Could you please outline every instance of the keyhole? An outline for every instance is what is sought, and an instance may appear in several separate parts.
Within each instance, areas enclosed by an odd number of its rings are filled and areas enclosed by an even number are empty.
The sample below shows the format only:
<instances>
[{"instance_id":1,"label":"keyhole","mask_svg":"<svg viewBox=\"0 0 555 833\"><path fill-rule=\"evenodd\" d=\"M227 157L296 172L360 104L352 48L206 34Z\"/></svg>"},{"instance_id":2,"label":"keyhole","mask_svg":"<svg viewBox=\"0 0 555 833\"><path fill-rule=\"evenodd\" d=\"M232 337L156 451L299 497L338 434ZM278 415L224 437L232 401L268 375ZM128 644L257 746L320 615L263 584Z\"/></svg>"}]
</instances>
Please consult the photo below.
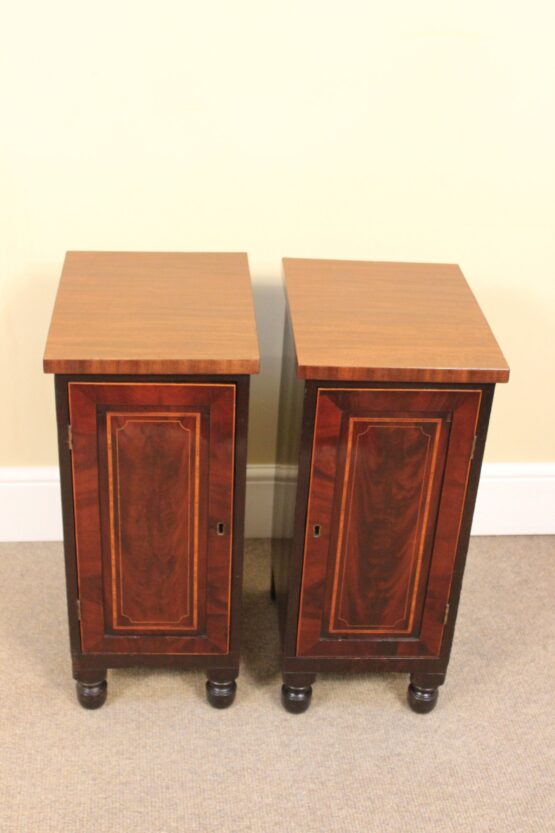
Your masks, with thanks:
<instances>
[{"instance_id":1,"label":"keyhole","mask_svg":"<svg viewBox=\"0 0 555 833\"><path fill-rule=\"evenodd\" d=\"M225 525L222 521L217 524L216 530L217 528L217 534L222 537L225 533Z\"/></svg>"},{"instance_id":2,"label":"keyhole","mask_svg":"<svg viewBox=\"0 0 555 833\"><path fill-rule=\"evenodd\" d=\"M319 524L314 524L313 527L313 536L316 538L320 537L321 531L321 525Z\"/></svg>"}]
</instances>

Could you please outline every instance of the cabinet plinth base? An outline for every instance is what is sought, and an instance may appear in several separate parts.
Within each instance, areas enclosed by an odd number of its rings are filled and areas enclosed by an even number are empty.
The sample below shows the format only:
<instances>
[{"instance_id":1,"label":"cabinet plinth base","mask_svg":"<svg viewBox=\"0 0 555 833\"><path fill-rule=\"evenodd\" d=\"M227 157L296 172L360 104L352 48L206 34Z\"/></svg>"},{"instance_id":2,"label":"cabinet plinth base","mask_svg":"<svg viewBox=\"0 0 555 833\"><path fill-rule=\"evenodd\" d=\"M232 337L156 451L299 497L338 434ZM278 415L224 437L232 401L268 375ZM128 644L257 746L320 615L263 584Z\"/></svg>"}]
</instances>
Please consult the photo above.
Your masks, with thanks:
<instances>
[{"instance_id":1,"label":"cabinet plinth base","mask_svg":"<svg viewBox=\"0 0 555 833\"><path fill-rule=\"evenodd\" d=\"M206 686L207 699L211 706L215 708L221 709L229 707L234 702L237 686L235 680L231 680L226 682L214 682L207 679Z\"/></svg>"}]
</instances>

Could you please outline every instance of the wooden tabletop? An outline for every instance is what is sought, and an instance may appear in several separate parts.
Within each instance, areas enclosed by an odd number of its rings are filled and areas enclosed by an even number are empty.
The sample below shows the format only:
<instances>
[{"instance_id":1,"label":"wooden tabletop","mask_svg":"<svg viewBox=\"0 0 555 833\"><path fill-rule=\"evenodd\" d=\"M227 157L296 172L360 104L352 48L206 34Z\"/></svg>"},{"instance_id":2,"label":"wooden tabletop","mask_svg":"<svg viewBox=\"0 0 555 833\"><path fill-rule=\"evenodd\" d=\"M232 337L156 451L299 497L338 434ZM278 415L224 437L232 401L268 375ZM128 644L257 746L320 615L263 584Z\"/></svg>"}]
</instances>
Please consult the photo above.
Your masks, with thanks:
<instances>
[{"instance_id":1,"label":"wooden tabletop","mask_svg":"<svg viewBox=\"0 0 555 833\"><path fill-rule=\"evenodd\" d=\"M251 374L259 371L259 354L247 255L239 253L175 253L67 252L44 355L44 371L53 373L120 374Z\"/></svg>"},{"instance_id":2,"label":"wooden tabletop","mask_svg":"<svg viewBox=\"0 0 555 833\"><path fill-rule=\"evenodd\" d=\"M298 375L306 379L411 382L506 382L509 377L509 368L485 318L459 267L452 264L431 264L293 259L283 260L288 302L295 344Z\"/></svg>"}]
</instances>

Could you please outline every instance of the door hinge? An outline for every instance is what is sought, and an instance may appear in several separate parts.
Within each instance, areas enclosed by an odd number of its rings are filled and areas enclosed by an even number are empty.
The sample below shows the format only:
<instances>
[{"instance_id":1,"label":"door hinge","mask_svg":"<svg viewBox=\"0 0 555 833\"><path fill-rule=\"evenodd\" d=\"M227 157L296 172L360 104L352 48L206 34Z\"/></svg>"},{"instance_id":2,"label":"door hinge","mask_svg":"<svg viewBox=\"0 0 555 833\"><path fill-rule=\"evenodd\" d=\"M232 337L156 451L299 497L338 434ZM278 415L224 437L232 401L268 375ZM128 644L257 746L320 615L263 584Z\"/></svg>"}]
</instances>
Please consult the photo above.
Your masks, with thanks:
<instances>
[{"instance_id":1,"label":"door hinge","mask_svg":"<svg viewBox=\"0 0 555 833\"><path fill-rule=\"evenodd\" d=\"M470 459L472 460L474 458L476 449L477 439L478 439L477 435L474 435L471 453Z\"/></svg>"},{"instance_id":2,"label":"door hinge","mask_svg":"<svg viewBox=\"0 0 555 833\"><path fill-rule=\"evenodd\" d=\"M444 617L443 624L446 625L448 621L450 608L450 604L448 602L445 607Z\"/></svg>"},{"instance_id":3,"label":"door hinge","mask_svg":"<svg viewBox=\"0 0 555 833\"><path fill-rule=\"evenodd\" d=\"M68 424L67 429L67 445L69 450L72 451L73 449L72 428L71 424Z\"/></svg>"},{"instance_id":4,"label":"door hinge","mask_svg":"<svg viewBox=\"0 0 555 833\"><path fill-rule=\"evenodd\" d=\"M77 617L78 621L81 621L81 602L78 598L78 600L76 600L76 609Z\"/></svg>"}]
</instances>

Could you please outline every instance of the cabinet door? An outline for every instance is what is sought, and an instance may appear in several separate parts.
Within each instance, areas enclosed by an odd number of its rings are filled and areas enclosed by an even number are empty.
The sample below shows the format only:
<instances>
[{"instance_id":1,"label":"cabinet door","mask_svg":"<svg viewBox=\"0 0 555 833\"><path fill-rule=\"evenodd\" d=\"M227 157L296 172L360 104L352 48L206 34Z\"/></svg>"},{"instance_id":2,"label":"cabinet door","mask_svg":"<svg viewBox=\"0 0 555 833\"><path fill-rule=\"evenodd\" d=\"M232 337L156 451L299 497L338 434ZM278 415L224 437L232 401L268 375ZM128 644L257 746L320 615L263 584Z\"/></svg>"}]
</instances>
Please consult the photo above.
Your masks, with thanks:
<instances>
[{"instance_id":1,"label":"cabinet door","mask_svg":"<svg viewBox=\"0 0 555 833\"><path fill-rule=\"evenodd\" d=\"M235 394L234 384L108 383L69 382L69 399L73 449L72 464L82 651L96 653L173 654L223 654L228 653L232 549Z\"/></svg>"},{"instance_id":2,"label":"cabinet door","mask_svg":"<svg viewBox=\"0 0 555 833\"><path fill-rule=\"evenodd\" d=\"M317 397L296 653L301 656L358 657L437 657L440 653L481 397L481 390L319 388Z\"/></svg>"}]
</instances>

